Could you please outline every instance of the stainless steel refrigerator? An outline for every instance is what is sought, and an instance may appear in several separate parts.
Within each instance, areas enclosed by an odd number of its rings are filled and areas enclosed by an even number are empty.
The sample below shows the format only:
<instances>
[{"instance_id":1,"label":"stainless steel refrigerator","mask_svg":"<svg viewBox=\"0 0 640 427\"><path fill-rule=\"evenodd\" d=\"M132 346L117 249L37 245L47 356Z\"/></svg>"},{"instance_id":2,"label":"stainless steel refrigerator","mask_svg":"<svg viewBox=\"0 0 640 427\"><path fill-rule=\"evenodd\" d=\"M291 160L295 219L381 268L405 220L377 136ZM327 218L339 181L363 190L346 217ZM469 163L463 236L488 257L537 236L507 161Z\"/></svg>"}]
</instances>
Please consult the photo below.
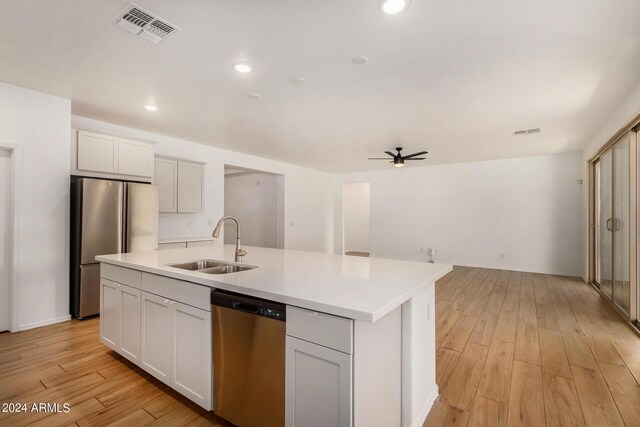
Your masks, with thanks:
<instances>
[{"instance_id":1,"label":"stainless steel refrigerator","mask_svg":"<svg viewBox=\"0 0 640 427\"><path fill-rule=\"evenodd\" d=\"M158 246L158 186L149 184L87 178L72 177L71 188L71 233L70 300L71 314L79 319L100 313L100 272L95 257L99 255L156 250Z\"/></svg>"}]
</instances>

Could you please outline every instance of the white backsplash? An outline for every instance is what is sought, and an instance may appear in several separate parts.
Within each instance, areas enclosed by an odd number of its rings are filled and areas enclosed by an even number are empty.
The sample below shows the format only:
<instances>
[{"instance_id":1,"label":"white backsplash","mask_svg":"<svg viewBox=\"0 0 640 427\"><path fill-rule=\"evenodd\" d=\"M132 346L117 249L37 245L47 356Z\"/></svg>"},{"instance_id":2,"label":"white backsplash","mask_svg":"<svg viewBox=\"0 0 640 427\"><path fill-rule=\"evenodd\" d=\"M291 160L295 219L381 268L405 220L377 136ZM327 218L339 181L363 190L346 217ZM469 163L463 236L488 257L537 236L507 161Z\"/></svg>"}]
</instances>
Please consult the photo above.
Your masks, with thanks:
<instances>
[{"instance_id":1,"label":"white backsplash","mask_svg":"<svg viewBox=\"0 0 640 427\"><path fill-rule=\"evenodd\" d=\"M201 220L200 215L196 214L180 213L159 213L159 238L188 237L196 237L201 235L199 220Z\"/></svg>"}]
</instances>

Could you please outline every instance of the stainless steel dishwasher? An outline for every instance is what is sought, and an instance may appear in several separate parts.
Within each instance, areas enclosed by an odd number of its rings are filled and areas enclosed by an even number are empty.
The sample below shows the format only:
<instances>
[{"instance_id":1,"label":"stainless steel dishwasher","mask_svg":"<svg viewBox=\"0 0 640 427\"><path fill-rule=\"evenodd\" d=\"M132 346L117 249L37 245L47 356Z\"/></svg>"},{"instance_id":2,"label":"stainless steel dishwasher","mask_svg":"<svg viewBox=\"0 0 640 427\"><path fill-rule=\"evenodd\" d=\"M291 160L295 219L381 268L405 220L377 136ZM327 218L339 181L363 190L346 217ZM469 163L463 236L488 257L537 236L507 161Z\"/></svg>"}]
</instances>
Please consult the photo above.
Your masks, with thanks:
<instances>
[{"instance_id":1,"label":"stainless steel dishwasher","mask_svg":"<svg viewBox=\"0 0 640 427\"><path fill-rule=\"evenodd\" d=\"M240 427L282 427L285 423L285 329L286 312L285 305L265 300L214 289L211 293L213 342L214 414Z\"/></svg>"}]
</instances>

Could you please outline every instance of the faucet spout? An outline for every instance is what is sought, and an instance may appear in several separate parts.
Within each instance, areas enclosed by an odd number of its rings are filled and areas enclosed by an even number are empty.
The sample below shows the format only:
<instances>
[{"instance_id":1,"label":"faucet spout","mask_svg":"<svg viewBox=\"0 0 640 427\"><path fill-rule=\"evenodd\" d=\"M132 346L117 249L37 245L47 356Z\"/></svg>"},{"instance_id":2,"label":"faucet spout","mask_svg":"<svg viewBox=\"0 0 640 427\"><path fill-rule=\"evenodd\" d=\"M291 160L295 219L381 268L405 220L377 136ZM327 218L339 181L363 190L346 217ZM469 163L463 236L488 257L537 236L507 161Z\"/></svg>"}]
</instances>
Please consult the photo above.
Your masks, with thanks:
<instances>
[{"instance_id":1,"label":"faucet spout","mask_svg":"<svg viewBox=\"0 0 640 427\"><path fill-rule=\"evenodd\" d=\"M237 230L237 235L235 255L235 262L241 262L243 257L248 253L246 251L240 248L240 225L239 221L236 217L232 216L223 216L218 222L212 233L212 238L218 238L223 224L227 220L231 220L235 222Z\"/></svg>"}]
</instances>

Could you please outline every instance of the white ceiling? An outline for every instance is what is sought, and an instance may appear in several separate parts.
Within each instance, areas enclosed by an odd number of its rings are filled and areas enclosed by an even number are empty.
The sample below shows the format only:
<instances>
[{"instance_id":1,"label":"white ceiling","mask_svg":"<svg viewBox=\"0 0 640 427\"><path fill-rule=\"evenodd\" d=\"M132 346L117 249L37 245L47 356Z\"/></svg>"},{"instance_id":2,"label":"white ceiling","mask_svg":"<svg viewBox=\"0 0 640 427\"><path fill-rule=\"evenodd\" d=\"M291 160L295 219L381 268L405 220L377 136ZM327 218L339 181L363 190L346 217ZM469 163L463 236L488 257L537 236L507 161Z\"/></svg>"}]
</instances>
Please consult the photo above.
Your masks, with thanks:
<instances>
[{"instance_id":1,"label":"white ceiling","mask_svg":"<svg viewBox=\"0 0 640 427\"><path fill-rule=\"evenodd\" d=\"M334 172L342 172L391 167L386 162L365 160L401 144L409 152L427 149L430 153L420 165L577 151L640 78L640 2L636 0L506 0L460 1L412 0L409 8L396 16L382 14L379 0L180 0L139 0L135 3L183 28L156 46L115 26L111 19L128 3L123 0L3 0L0 4L0 80L73 100L73 113L203 143ZM230 65L245 60L256 68L250 75L238 75ZM512 130L542 127L540 135L512 137ZM369 57L367 65L354 65L350 58L361 55ZM156 104L160 109L152 114L142 108L145 103ZM299 76L306 78L305 85L293 85L289 79ZM249 99L247 93L260 93L260 100Z\"/></svg>"}]
</instances>

